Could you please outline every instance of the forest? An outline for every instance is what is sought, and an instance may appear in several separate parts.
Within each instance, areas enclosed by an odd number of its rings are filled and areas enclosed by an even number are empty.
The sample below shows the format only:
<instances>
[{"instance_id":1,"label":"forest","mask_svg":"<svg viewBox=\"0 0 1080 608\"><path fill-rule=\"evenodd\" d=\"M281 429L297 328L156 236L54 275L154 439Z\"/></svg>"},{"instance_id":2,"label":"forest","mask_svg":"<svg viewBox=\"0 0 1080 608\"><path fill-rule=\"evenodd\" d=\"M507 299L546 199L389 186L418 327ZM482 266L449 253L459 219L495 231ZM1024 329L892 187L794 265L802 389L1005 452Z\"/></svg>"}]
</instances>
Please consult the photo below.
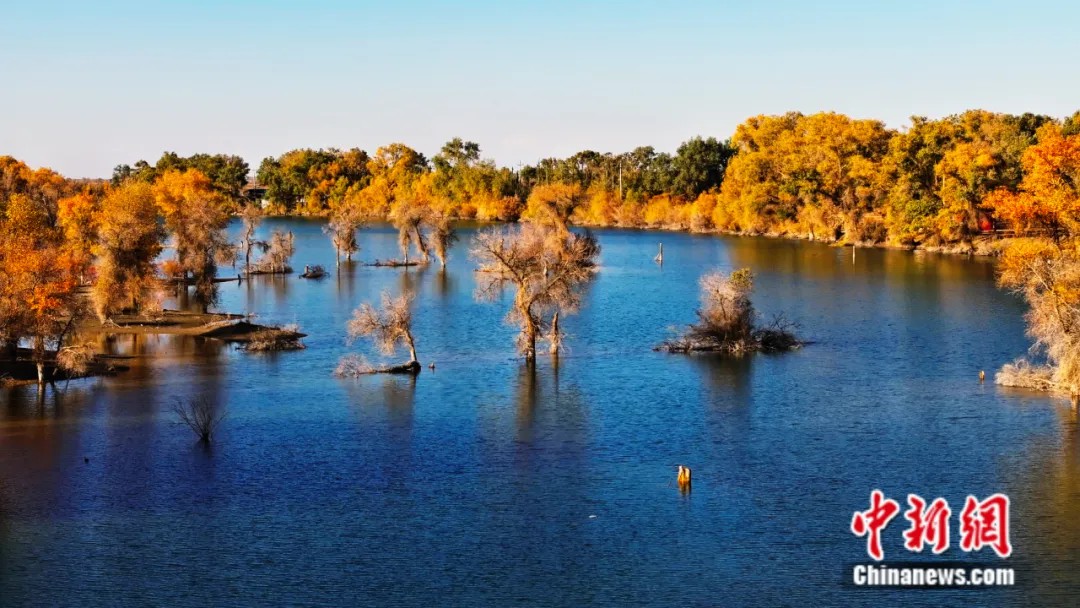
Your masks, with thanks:
<instances>
[{"instance_id":1,"label":"forest","mask_svg":"<svg viewBox=\"0 0 1080 608\"><path fill-rule=\"evenodd\" d=\"M86 355L65 344L78 317L91 312L105 323L115 314L140 312L159 306L162 280L193 285L205 311L213 306L216 267L243 259L245 272L286 272L293 242L287 233L256 242L253 229L262 215L288 214L326 216L328 234L339 254L349 258L358 250L357 232L368 222L389 221L398 228L404 258L392 265L426 263L432 253L444 263L454 239L453 220L523 222L521 229L483 238L473 245L474 254L496 284L524 274L506 264L505 238L522 265L554 254L554 261L575 257L566 274L580 283L599 251L593 241L578 241L570 226L628 227L796 237L852 245L885 245L1001 255L1001 285L1018 292L1030 303L1029 332L1044 356L1036 364L1021 360L1003 370L998 380L1080 393L1080 112L1064 118L973 110L939 119L915 117L905 129L889 129L881 121L828 113L755 116L740 124L729 139L694 137L670 154L645 146L620 154L583 151L565 159L549 158L527 167L501 167L482 157L479 144L455 137L430 159L405 144L393 143L374 150L297 149L263 160L255 171L239 156L199 153L187 158L168 151L154 164L117 165L110 180L68 179L47 168L34 169L9 156L0 157L0 337L9 358L25 343L40 363L49 352L76 365ZM548 289L534 300L518 302L526 355L533 356L537 340L551 329L541 317L576 299L541 281L526 284L522 278L519 293ZM243 242L229 243L224 229L234 214L244 219ZM176 254L158 262L167 243ZM253 248L264 253L258 265L251 262ZM557 330L549 339L557 350Z\"/></svg>"}]
</instances>

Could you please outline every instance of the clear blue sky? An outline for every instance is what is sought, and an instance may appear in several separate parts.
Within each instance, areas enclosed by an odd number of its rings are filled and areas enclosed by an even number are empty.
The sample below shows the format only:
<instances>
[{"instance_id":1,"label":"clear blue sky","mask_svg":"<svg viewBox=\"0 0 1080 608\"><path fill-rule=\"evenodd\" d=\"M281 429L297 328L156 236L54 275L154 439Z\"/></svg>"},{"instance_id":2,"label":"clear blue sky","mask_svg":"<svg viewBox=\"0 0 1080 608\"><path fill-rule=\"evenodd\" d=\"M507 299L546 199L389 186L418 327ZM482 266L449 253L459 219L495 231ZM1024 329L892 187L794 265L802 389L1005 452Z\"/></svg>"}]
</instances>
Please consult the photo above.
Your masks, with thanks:
<instances>
[{"instance_id":1,"label":"clear blue sky","mask_svg":"<svg viewBox=\"0 0 1080 608\"><path fill-rule=\"evenodd\" d=\"M1064 116L1080 108L1079 3L971 1L638 2L496 2L328 1L54 2L7 2L0 10L0 152L74 176L107 177L114 165L144 158L153 163L163 151L235 153L256 167L261 158L299 147L376 147L399 140L431 156L454 135L479 142L484 155L508 166L583 150L621 151L645 144L669 151L696 134L728 137L748 115L833 110L902 127L913 114L937 117L972 108Z\"/></svg>"}]
</instances>

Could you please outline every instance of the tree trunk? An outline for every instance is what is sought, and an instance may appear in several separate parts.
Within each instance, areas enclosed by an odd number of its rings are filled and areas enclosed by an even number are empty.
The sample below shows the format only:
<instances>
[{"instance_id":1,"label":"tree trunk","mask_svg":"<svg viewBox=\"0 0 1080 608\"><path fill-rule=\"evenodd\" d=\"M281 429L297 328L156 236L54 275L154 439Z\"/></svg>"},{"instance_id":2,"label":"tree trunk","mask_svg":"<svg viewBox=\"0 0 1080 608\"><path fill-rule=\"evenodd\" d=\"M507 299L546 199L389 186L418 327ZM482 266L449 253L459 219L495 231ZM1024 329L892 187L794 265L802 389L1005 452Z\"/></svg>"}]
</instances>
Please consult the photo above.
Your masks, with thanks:
<instances>
[{"instance_id":1,"label":"tree trunk","mask_svg":"<svg viewBox=\"0 0 1080 608\"><path fill-rule=\"evenodd\" d=\"M523 331L525 339L524 350L523 354L528 361L535 360L536 352L536 341L538 330L537 324L531 313L529 304L519 304L519 310L523 320Z\"/></svg>"},{"instance_id":2,"label":"tree trunk","mask_svg":"<svg viewBox=\"0 0 1080 608\"><path fill-rule=\"evenodd\" d=\"M425 262L429 260L429 255L426 244L419 226L418 224L414 229L417 241L417 245L422 255L422 257Z\"/></svg>"},{"instance_id":3,"label":"tree trunk","mask_svg":"<svg viewBox=\"0 0 1080 608\"><path fill-rule=\"evenodd\" d=\"M559 312L555 311L553 315L550 333L550 353L557 356L561 346L561 342L559 334Z\"/></svg>"},{"instance_id":4,"label":"tree trunk","mask_svg":"<svg viewBox=\"0 0 1080 608\"><path fill-rule=\"evenodd\" d=\"M415 347L414 339L409 329L406 329L405 336L406 340L410 353L410 363L418 363L418 359Z\"/></svg>"},{"instance_id":5,"label":"tree trunk","mask_svg":"<svg viewBox=\"0 0 1080 608\"><path fill-rule=\"evenodd\" d=\"M36 365L39 385L44 385L45 383L44 363L45 357L45 343L44 336L38 335L34 337L33 359Z\"/></svg>"}]
</instances>

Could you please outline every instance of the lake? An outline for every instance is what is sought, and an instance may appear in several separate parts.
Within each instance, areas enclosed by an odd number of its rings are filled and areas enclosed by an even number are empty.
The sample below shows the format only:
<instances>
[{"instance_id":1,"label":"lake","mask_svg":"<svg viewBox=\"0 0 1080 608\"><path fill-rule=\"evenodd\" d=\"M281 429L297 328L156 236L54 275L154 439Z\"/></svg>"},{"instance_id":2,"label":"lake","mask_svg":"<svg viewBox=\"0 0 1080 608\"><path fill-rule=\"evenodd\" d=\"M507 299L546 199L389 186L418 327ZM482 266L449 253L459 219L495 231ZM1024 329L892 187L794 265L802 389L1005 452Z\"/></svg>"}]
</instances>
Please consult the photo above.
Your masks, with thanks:
<instances>
[{"instance_id":1,"label":"lake","mask_svg":"<svg viewBox=\"0 0 1080 608\"><path fill-rule=\"evenodd\" d=\"M565 318L567 352L556 362L542 354L533 372L514 353L515 330L504 322L512 294L495 303L477 302L468 242L475 226L465 226L446 270L334 266L332 249L317 220L269 219L259 232L286 226L297 234L295 268L322 263L332 272L320 282L277 276L221 285L221 311L254 313L258 322L300 324L307 350L256 355L217 342L177 336L119 336L103 344L115 353L138 355L121 376L62 383L39 399L36 387L0 389L0 604L7 606L130 605L256 606L271 605L687 606L790 605L1075 605L1080 584L1080 434L1068 402L992 385L993 371L1026 351L1022 301L995 288L992 261L895 251L843 249L806 242L601 229L601 267L578 314ZM1017 587L986 590L865 590L850 585L852 564L868 562L865 540L848 531L853 511L866 509L874 487L902 503L908 493L946 498L954 511L952 546L943 556L909 554L902 546L902 514L883 533L886 560L975 563L1016 567ZM651 348L693 319L703 272L750 267L756 275L755 305L766 318L783 311L811 344L793 353L729 360L652 352ZM344 326L353 309L383 292L415 291L414 326L423 372L417 377L334 378L336 362L351 351L375 356L367 343L346 344ZM956 519L968 493L982 498L998 491L1011 496L1013 557L959 552ZM203 395L225 405L228 415L213 445L205 449L171 411L175 400ZM397 257L395 231L377 226L362 232L360 260ZM694 488L684 496L674 483L679 463L694 468ZM666 255L663 267L651 261L661 241Z\"/></svg>"}]
</instances>

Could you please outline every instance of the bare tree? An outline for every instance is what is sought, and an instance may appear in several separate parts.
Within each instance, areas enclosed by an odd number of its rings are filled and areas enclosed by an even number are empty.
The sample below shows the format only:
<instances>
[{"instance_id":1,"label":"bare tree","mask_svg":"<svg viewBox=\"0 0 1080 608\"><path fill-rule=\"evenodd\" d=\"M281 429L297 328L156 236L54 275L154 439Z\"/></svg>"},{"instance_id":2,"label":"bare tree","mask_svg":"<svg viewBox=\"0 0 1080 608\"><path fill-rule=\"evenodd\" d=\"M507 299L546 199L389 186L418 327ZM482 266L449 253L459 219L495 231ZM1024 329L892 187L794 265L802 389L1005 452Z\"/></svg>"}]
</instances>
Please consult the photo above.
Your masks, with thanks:
<instances>
[{"instance_id":1,"label":"bare tree","mask_svg":"<svg viewBox=\"0 0 1080 608\"><path fill-rule=\"evenodd\" d=\"M294 236L291 231L287 232L275 229L265 247L264 255L256 266L255 273L274 274L288 273L292 270L288 263L295 252Z\"/></svg>"},{"instance_id":2,"label":"bare tree","mask_svg":"<svg viewBox=\"0 0 1080 608\"><path fill-rule=\"evenodd\" d=\"M181 421L191 428L203 443L209 443L216 429L225 417L225 410L219 411L217 407L204 397L197 397L186 401L177 398L173 409Z\"/></svg>"},{"instance_id":3,"label":"bare tree","mask_svg":"<svg viewBox=\"0 0 1080 608\"><path fill-rule=\"evenodd\" d=\"M432 220L433 227L432 234L432 243L435 254L438 258L443 268L445 268L448 256L448 252L450 247L459 240L459 238L451 223L449 216L445 214L440 214Z\"/></svg>"},{"instance_id":4,"label":"bare tree","mask_svg":"<svg viewBox=\"0 0 1080 608\"><path fill-rule=\"evenodd\" d=\"M352 255L360 249L355 233L363 226L364 222L363 214L356 206L346 201L333 208L327 226L322 230L330 237L335 249L335 259L339 264L341 253L345 254L347 260L352 261Z\"/></svg>"},{"instance_id":5,"label":"bare tree","mask_svg":"<svg viewBox=\"0 0 1080 608\"><path fill-rule=\"evenodd\" d=\"M241 241L241 247L244 252L244 271L247 272L251 270L251 254L254 247L259 246L265 246L265 243L255 239L256 230L261 222L262 216L262 211L257 205L250 203L241 208L240 217L242 222Z\"/></svg>"},{"instance_id":6,"label":"bare tree","mask_svg":"<svg viewBox=\"0 0 1080 608\"><path fill-rule=\"evenodd\" d=\"M425 225L429 223L431 210L427 202L418 196L408 196L399 200L397 204L390 213L389 218L399 232L399 243L403 256L405 265L409 263L409 251L411 246L415 247L420 253L425 263L429 260L430 255L424 232Z\"/></svg>"},{"instance_id":7,"label":"bare tree","mask_svg":"<svg viewBox=\"0 0 1080 608\"><path fill-rule=\"evenodd\" d=\"M596 240L590 233L575 234L547 224L526 224L515 228L490 230L477 233L471 254L480 264L478 298L490 301L496 300L504 287L511 286L515 289L514 303L507 320L521 328L517 346L528 362L535 360L537 339L542 336L549 340L552 352L557 353L561 343L557 315L572 313L579 307L581 298L580 287L592 276L600 249ZM550 314L552 322L546 320Z\"/></svg>"},{"instance_id":8,"label":"bare tree","mask_svg":"<svg viewBox=\"0 0 1080 608\"><path fill-rule=\"evenodd\" d=\"M355 310L352 318L347 322L347 336L350 343L361 338L370 338L383 355L392 356L400 344L408 348L410 359L406 364L374 371L393 373L418 373L420 369L412 329L411 307L413 298L412 294L407 292L397 297L390 296L385 290L382 294L381 308L377 309L369 303L364 303Z\"/></svg>"}]
</instances>

